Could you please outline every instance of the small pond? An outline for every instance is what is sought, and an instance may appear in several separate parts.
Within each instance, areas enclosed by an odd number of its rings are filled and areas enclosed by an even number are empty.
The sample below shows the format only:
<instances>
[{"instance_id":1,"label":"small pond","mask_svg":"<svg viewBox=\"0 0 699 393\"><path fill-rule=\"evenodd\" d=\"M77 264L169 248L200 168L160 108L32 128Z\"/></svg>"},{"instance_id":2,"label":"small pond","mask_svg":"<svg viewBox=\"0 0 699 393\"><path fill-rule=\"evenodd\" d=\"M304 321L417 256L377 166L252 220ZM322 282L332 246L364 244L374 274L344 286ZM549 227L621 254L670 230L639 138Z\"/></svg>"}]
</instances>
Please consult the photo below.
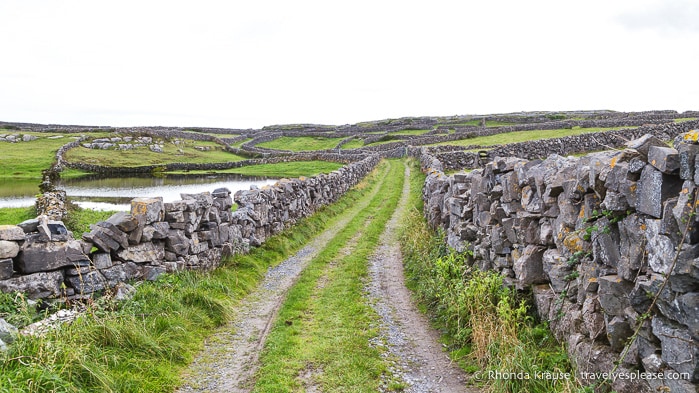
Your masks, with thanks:
<instances>
[{"instance_id":1,"label":"small pond","mask_svg":"<svg viewBox=\"0 0 699 393\"><path fill-rule=\"evenodd\" d=\"M130 211L130 200L137 197L154 197L161 196L166 203L181 199L179 193L199 193L207 191L212 192L215 188L227 187L233 194L240 190L249 190L252 185L259 187L272 184L278 180L265 178L227 174L225 175L169 175L162 177L108 177L92 176L62 180L58 183L58 188L64 189L67 193L69 200L84 208L99 210L113 210ZM35 195L39 193L38 181L23 181L0 181L0 208L9 207L24 207L33 205L35 201Z\"/></svg>"}]
</instances>

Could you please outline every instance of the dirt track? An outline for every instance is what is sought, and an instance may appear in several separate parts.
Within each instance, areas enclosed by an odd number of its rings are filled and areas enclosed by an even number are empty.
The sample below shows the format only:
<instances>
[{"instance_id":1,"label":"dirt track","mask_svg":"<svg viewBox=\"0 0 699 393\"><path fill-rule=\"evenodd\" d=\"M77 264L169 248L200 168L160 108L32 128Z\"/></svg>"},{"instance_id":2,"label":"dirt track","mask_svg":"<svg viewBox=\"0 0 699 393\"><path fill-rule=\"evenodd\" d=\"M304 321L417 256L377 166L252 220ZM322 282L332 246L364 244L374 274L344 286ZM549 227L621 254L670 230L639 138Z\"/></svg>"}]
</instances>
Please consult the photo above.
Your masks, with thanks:
<instances>
[{"instance_id":1,"label":"dirt track","mask_svg":"<svg viewBox=\"0 0 699 393\"><path fill-rule=\"evenodd\" d=\"M385 377L384 388L389 378L393 381L400 380L406 387L405 392L420 393L450 393L473 392L465 386L467 375L450 361L438 341L438 333L431 329L426 318L416 309L404 284L402 263L397 236L399 221L407 205L410 171L406 167L404 185L400 202L382 236L373 257L368 261L370 273L366 288L368 300L380 317L380 336L371 342L387 347L384 355L393 375ZM352 215L347 215L344 219L318 236L296 254L270 270L259 287L242 301L232 322L208 339L203 350L184 375L185 383L177 392L249 392L254 384L254 378L259 365L258 359L269 330L286 295L306 266L351 219ZM312 383L313 378L310 374L304 383L305 392L321 392L321 388ZM368 204L371 197L366 197L351 209L358 212ZM351 239L343 249L343 253L350 253L353 246ZM317 285L324 285L320 279Z\"/></svg>"}]
</instances>

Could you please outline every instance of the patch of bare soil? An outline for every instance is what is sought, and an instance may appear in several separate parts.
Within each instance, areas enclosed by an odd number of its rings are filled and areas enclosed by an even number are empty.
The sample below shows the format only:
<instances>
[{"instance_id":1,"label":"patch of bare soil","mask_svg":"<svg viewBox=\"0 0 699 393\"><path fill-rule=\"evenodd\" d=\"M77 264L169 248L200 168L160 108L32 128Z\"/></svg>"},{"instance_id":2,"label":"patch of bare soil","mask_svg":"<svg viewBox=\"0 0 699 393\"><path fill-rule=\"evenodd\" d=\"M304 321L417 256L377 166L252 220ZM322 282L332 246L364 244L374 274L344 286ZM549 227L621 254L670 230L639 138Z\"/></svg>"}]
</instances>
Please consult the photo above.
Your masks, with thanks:
<instances>
[{"instance_id":1,"label":"patch of bare soil","mask_svg":"<svg viewBox=\"0 0 699 393\"><path fill-rule=\"evenodd\" d=\"M380 335L373 344L387 347L386 357L393 363L390 369L393 375L386 378L381 391L388 391L389 384L398 380L405 387L404 392L417 393L459 393L478 392L478 389L467 387L468 375L451 361L439 342L439 333L431 328L427 319L415 306L411 298L410 291L405 287L404 280L402 259L397 231L400 218L406 208L409 191L409 169L406 167L406 179L401 200L398 206L381 237L378 249L369 262L370 281L367 287L368 295L376 312L381 316Z\"/></svg>"}]
</instances>

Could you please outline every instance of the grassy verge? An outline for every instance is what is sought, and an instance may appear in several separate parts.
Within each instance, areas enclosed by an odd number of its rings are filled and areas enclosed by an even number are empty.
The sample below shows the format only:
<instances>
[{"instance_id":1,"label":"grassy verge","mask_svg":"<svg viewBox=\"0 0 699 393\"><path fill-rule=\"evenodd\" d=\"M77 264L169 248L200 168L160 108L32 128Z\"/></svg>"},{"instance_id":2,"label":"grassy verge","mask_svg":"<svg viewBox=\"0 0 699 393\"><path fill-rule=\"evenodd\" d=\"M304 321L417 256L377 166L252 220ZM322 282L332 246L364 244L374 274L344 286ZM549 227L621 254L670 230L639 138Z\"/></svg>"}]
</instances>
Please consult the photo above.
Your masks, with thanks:
<instances>
[{"instance_id":1,"label":"grassy verge","mask_svg":"<svg viewBox=\"0 0 699 393\"><path fill-rule=\"evenodd\" d=\"M312 137L308 136L290 137L283 136L274 140L258 144L257 146L270 149L296 151L308 151L333 149L345 138L339 137Z\"/></svg>"},{"instance_id":2,"label":"grassy verge","mask_svg":"<svg viewBox=\"0 0 699 393\"><path fill-rule=\"evenodd\" d=\"M401 240L408 285L414 292L420 303L431 316L438 328L446 332L444 339L450 349L452 357L467 371L473 373L476 382L486 386L489 392L563 392L576 391L578 387L573 380L560 380L556 381L534 378L535 372L573 373L565 351L555 340L545 325L536 323L530 310L529 303L514 291L504 287L502 277L494 272L482 272L471 266L468 253L460 254L448 249L444 243L440 234L436 234L428 228L422 214L422 202L420 198L421 181L413 180L411 184L411 209L407 215ZM529 373L531 379L507 379L489 378L491 372Z\"/></svg>"},{"instance_id":3,"label":"grassy verge","mask_svg":"<svg viewBox=\"0 0 699 393\"><path fill-rule=\"evenodd\" d=\"M15 225L29 219L32 219L36 217L36 209L32 206L30 207L8 208L0 208L0 225Z\"/></svg>"},{"instance_id":4,"label":"grassy verge","mask_svg":"<svg viewBox=\"0 0 699 393\"><path fill-rule=\"evenodd\" d=\"M255 392L303 391L306 383L317 386L320 391L335 392L346 391L365 392L378 391L380 376L387 370L378 349L371 346L368 341L379 333L368 326L376 325L377 317L364 298L364 279L367 275L367 261L378 243L379 238L399 199L403 180L403 165L396 161L391 161L389 173L385 173L375 186L380 188L368 207L351 213L355 216L310 264L290 291L267 341L262 356ZM304 374L311 374L310 380L303 381Z\"/></svg>"},{"instance_id":5,"label":"grassy verge","mask_svg":"<svg viewBox=\"0 0 699 393\"><path fill-rule=\"evenodd\" d=\"M85 315L72 324L41 338L19 337L6 352L0 352L0 392L169 392L179 385L180 372L196 353L211 330L225 323L239 300L256 286L269 268L299 249L313 236L325 228L331 219L355 204L368 190L360 187L350 191L335 204L325 207L313 216L302 221L292 229L270 239L261 247L246 255L236 255L212 273L186 272L175 275L163 275L157 282L141 282L133 299L118 303L111 301L108 295L92 304Z\"/></svg>"}]
</instances>

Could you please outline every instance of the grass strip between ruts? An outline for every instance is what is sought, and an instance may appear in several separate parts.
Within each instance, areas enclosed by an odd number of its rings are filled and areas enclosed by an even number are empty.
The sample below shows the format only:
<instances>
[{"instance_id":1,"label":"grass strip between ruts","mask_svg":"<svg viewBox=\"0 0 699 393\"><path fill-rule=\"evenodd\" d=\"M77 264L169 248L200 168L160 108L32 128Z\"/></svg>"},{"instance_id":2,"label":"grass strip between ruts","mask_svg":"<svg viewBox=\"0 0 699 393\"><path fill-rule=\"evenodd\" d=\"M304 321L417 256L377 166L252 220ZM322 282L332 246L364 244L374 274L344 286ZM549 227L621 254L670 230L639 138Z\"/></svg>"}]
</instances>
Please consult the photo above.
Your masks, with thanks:
<instances>
[{"instance_id":1,"label":"grass strip between ruts","mask_svg":"<svg viewBox=\"0 0 699 393\"><path fill-rule=\"evenodd\" d=\"M378 317L367 302L364 294L367 274L367 262L377 246L379 238L396 207L402 190L404 165L397 161L389 161L391 166L389 174L380 180L380 189L368 207L358 212L352 221L336 235L303 272L295 286L291 288L271 331L260 359L261 365L253 392L272 392L305 391L309 385L320 386L320 392L361 392L378 391L381 374L386 373L386 365L380 356L380 350L370 345L369 340L378 335L377 326Z\"/></svg>"}]
</instances>

